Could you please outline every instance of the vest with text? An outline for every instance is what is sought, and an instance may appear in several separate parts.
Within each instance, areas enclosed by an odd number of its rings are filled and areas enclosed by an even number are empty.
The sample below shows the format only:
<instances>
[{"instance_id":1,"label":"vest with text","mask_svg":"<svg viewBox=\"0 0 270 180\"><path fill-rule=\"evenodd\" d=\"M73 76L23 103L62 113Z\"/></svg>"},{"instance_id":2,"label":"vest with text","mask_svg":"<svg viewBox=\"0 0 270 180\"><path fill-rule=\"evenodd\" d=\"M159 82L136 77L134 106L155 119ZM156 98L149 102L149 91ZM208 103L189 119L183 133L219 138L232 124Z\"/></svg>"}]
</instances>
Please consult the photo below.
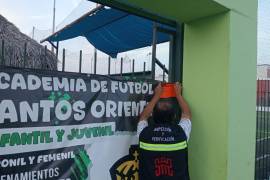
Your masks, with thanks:
<instances>
[{"instance_id":1,"label":"vest with text","mask_svg":"<svg viewBox=\"0 0 270 180\"><path fill-rule=\"evenodd\" d=\"M188 163L188 158L187 139L185 133L182 128L178 125L172 124L154 124L156 125L146 127L141 133L139 137L139 180L189 180Z\"/></svg>"}]
</instances>

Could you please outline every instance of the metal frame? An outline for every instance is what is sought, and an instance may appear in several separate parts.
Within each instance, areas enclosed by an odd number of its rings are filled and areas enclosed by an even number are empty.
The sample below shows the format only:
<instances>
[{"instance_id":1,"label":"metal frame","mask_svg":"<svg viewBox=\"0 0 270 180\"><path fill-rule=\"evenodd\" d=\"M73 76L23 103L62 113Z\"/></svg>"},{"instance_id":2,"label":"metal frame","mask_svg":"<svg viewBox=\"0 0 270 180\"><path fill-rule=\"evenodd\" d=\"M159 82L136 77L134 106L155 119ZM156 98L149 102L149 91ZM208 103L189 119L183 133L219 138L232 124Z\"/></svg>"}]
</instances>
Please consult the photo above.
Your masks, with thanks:
<instances>
[{"instance_id":1,"label":"metal frame","mask_svg":"<svg viewBox=\"0 0 270 180\"><path fill-rule=\"evenodd\" d=\"M169 76L169 80L170 82L174 82L178 81L182 82L183 70L183 31L184 33L183 25L179 26L176 27L176 31L174 31L157 26L155 22L153 28L153 34L152 55L152 77L154 80L155 76L155 64L156 64L163 70L163 74L164 76L166 72ZM169 34L171 38L170 37L169 56L169 71L156 57L156 41L157 43L156 37L158 32Z\"/></svg>"},{"instance_id":2,"label":"metal frame","mask_svg":"<svg viewBox=\"0 0 270 180\"><path fill-rule=\"evenodd\" d=\"M123 2L118 2L114 0L105 0L107 1L101 0L87 0L90 1L95 2L104 6L108 6L125 12L141 17L145 18L168 25L174 27L177 25L176 21L172 20L172 19L161 16L147 11L146 10L139 7L133 6Z\"/></svg>"},{"instance_id":3,"label":"metal frame","mask_svg":"<svg viewBox=\"0 0 270 180\"><path fill-rule=\"evenodd\" d=\"M162 69L164 73L167 73L171 82L178 81L182 82L183 60L183 25L179 26L179 24L175 21L149 12L140 8L129 5L125 3L115 2L117 1L107 0L105 3L104 0L89 0L101 4L78 19L70 24L71 25L78 22L83 18L90 15L95 13L105 6L109 6L116 9L145 18L174 27L178 30L176 32L172 30L160 27L154 22L153 29L152 55L152 71L151 76L154 80L155 76L155 63ZM171 36L169 54L169 70L165 68L166 67L157 60L156 56L157 34L159 32L168 34ZM49 42L56 50L56 55L58 58L59 45L59 41L55 44L49 41ZM48 40L51 36L55 35L59 32L69 27L68 25L53 34L45 39L41 40L41 43ZM94 65L96 68L96 52L94 55ZM94 74L96 74L95 69L94 67Z\"/></svg>"},{"instance_id":4,"label":"metal frame","mask_svg":"<svg viewBox=\"0 0 270 180\"><path fill-rule=\"evenodd\" d=\"M145 18L158 22L174 27L177 29L176 33L169 30L158 27L156 30L157 30L164 33L172 34L173 36L170 42L170 47L169 72L169 81L174 82L178 81L182 82L183 80L183 49L184 25L182 24L180 25L175 21L171 19L146 11L146 10L139 7L133 6L123 2L119 2L112 0L88 0L90 1L98 3L104 5L102 6L107 6L132 14ZM156 44L154 35L153 36L153 46L152 59L152 67L154 67L153 65L157 58L153 58L155 55ZM153 78L155 73L152 73ZM155 31L154 29L153 32Z\"/></svg>"}]
</instances>

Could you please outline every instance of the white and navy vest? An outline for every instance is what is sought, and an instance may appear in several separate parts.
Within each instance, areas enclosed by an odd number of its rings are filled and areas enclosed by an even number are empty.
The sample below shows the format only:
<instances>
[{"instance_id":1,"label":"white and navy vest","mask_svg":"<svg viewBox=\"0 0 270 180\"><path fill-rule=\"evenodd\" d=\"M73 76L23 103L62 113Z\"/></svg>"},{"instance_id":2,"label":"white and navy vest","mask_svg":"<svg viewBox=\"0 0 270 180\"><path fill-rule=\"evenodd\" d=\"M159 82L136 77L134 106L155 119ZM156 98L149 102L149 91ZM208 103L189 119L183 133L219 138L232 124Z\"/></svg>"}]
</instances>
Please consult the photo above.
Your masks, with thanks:
<instances>
[{"instance_id":1,"label":"white and navy vest","mask_svg":"<svg viewBox=\"0 0 270 180\"><path fill-rule=\"evenodd\" d=\"M141 133L139 139L139 180L189 180L188 163L188 158L187 139L185 133L182 128L178 125L174 124L156 124L151 126L146 127Z\"/></svg>"}]
</instances>

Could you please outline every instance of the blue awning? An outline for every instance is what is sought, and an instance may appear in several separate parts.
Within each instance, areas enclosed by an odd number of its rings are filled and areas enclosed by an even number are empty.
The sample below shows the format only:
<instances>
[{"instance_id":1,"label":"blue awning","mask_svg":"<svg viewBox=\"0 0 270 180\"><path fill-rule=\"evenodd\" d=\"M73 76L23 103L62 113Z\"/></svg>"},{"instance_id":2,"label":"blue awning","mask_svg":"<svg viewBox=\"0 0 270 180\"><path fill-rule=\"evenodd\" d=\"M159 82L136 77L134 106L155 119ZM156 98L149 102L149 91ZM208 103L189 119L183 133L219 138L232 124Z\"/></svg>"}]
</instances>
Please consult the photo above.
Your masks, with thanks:
<instances>
[{"instance_id":1,"label":"blue awning","mask_svg":"<svg viewBox=\"0 0 270 180\"><path fill-rule=\"evenodd\" d=\"M80 36L84 36L94 47L112 57L117 57L115 56L119 53L152 45L153 33L153 28L154 22L150 20L140 17L129 14L125 12L114 9L102 7L97 11L93 14L83 17L50 36L43 41L57 42L73 38ZM157 43L168 42L170 39L169 35L164 33L157 33ZM162 27L171 31L175 31L175 29L169 26L164 25L157 23L158 27Z\"/></svg>"}]
</instances>

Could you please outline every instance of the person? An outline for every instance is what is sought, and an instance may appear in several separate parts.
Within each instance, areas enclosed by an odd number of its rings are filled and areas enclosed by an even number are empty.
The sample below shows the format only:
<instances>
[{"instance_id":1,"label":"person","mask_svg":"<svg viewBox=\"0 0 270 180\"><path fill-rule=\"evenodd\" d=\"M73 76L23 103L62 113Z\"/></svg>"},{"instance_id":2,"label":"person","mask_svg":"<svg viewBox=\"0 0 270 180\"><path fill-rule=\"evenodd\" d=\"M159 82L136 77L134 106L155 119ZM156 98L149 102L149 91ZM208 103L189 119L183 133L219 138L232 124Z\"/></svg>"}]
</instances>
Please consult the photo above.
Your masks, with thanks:
<instances>
[{"instance_id":1,"label":"person","mask_svg":"<svg viewBox=\"0 0 270 180\"><path fill-rule=\"evenodd\" d=\"M187 141L189 140L191 129L191 112L187 103L181 94L183 89L179 83L175 83L174 86L175 89L177 102L181 110L181 117L177 118L176 115L175 105L170 101L166 99L159 99L164 90L159 83L154 92L154 96L144 109L140 116L137 128L137 136L139 136L139 180L189 180L188 163L188 158ZM148 120L152 113L154 123L152 125L148 125ZM178 119L178 123L174 122Z\"/></svg>"}]
</instances>

